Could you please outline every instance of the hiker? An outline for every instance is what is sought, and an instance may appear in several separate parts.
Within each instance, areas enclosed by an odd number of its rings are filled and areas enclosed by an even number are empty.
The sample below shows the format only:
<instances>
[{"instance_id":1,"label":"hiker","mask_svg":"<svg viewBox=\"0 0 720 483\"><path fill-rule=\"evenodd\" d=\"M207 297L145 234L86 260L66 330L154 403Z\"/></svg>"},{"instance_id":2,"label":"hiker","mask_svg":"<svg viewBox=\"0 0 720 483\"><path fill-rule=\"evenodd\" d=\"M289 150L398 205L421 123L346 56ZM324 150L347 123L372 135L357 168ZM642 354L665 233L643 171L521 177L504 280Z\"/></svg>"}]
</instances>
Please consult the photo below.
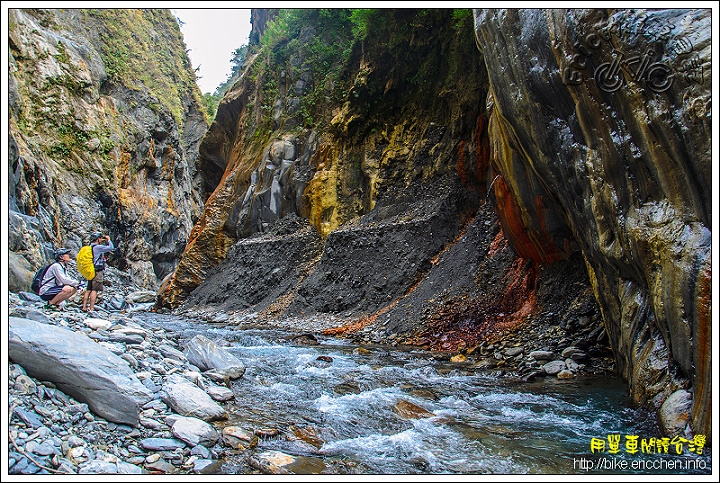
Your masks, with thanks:
<instances>
[{"instance_id":1,"label":"hiker","mask_svg":"<svg viewBox=\"0 0 720 483\"><path fill-rule=\"evenodd\" d=\"M93 262L95 269L95 277L88 281L88 288L83 295L83 299L82 312L93 312L98 293L103 291L103 276L106 261L105 254L114 250L115 247L109 236L103 235L99 232L94 232L90 237L95 241L91 242L93 258Z\"/></svg>"},{"instance_id":2,"label":"hiker","mask_svg":"<svg viewBox=\"0 0 720 483\"><path fill-rule=\"evenodd\" d=\"M83 283L69 276L66 269L67 264L71 259L70 254L71 250L67 248L58 248L54 254L55 260L46 271L41 283L39 294L42 299L49 303L44 308L55 310L62 310L61 303L66 300L72 298L83 285Z\"/></svg>"}]
</instances>

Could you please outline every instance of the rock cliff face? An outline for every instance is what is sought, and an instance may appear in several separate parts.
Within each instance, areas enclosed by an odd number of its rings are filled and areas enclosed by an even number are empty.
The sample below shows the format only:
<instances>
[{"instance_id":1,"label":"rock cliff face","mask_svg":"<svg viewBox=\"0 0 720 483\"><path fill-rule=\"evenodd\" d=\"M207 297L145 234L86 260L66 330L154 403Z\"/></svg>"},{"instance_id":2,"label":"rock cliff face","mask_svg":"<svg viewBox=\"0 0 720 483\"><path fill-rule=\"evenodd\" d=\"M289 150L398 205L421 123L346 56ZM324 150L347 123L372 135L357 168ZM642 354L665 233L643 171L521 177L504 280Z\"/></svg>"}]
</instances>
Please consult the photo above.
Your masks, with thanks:
<instances>
[{"instance_id":1,"label":"rock cliff face","mask_svg":"<svg viewBox=\"0 0 720 483\"><path fill-rule=\"evenodd\" d=\"M204 206L201 176L194 165L200 139L208 127L199 105L199 93L177 22L166 10L9 9L9 119L10 227L11 273L27 272L45 262L53 247L68 246L77 250L95 229L109 234L119 247L111 264L130 273L134 283L155 290L161 279L173 270L185 246L191 229ZM13 276L15 290L28 290L27 277Z\"/></svg>"},{"instance_id":2,"label":"rock cliff face","mask_svg":"<svg viewBox=\"0 0 720 483\"><path fill-rule=\"evenodd\" d=\"M509 232L523 234L515 245L519 254L550 262L554 251L547 249L549 239L559 248L556 226L570 231L581 250L616 356L619 371L628 381L633 399L659 405L673 392L681 388L693 394L692 423L696 432L707 435L710 430L711 370L711 113L711 38L709 10L610 11L600 10L475 10L478 44L484 55L490 81L490 137L500 176L494 187L497 197L507 200L501 214Z\"/></svg>"},{"instance_id":3,"label":"rock cliff face","mask_svg":"<svg viewBox=\"0 0 720 483\"><path fill-rule=\"evenodd\" d=\"M184 312L220 311L232 317L328 317L338 321L329 334L366 334L371 341L392 341L447 351L469 350L510 331L560 322L563 328L581 324L592 334L606 333L620 374L638 403L672 414L675 401L693 401L688 416L677 424L680 435L710 434L711 388L711 211L710 10L494 10L408 9L348 12L341 9L309 9L287 16L276 10L254 10L251 50L242 76L221 101L215 120L207 131L176 22L163 10L12 10L10 16L10 245L12 266L39 265L43 242L79 246L86 233L99 228L124 242L118 265L151 287L163 278L156 307ZM289 35L279 37L274 19L283 21ZM143 75L159 63L162 76ZM162 41L168 52L148 48Z\"/></svg>"},{"instance_id":4,"label":"rock cliff face","mask_svg":"<svg viewBox=\"0 0 720 483\"><path fill-rule=\"evenodd\" d=\"M246 75L227 96L200 150L199 165L214 173L207 208L175 273L160 293L159 306L193 308L208 306L256 311L261 316L328 314L347 318L335 333L348 333L370 326L395 340L454 350L547 316L570 318L570 307L582 306L607 331L620 374L627 379L634 400L657 409L674 394L691 394L693 404L685 434L710 434L711 351L710 330L711 167L710 162L710 10L532 10L474 10L475 50L467 48L469 40L453 29L450 13L394 12L355 48L341 79L321 78L303 63L305 51L299 46L284 63L273 64L270 53L254 59ZM323 125L321 111L307 107L318 90L328 97L339 82L343 95L323 107L332 117ZM300 41L324 37L318 25L308 24L297 33ZM564 273L568 285L556 285Z\"/></svg>"},{"instance_id":5,"label":"rock cliff face","mask_svg":"<svg viewBox=\"0 0 720 483\"><path fill-rule=\"evenodd\" d=\"M310 297L312 310L338 312L349 309L374 310L408 290L430 265L430 259L449 243L478 208L488 174L487 141L483 136L486 121L483 117L485 90L476 83L485 76L481 59L472 39L471 17L464 18L465 29L453 29L450 10L437 10L426 13L395 11L377 26L382 35L354 45L342 72L317 80L311 41L328 37L330 27L309 23L298 32L298 47L279 64L268 62L268 55L258 53L250 60L244 76L223 98L215 121L201 143L198 165L208 175L210 198L176 272L161 291L159 305L173 307L182 302L226 256L230 247L239 239L269 231L271 225L291 213L302 218L331 246L348 239L337 228L351 228L370 237L365 254L380 253L389 263L377 274L366 267L337 265L333 270L318 270L305 283L316 283L319 287L298 289ZM321 295L318 291L337 291L347 282L359 287L379 276L391 292L370 298L359 292L340 302L335 295ZM396 241L401 245L382 248L384 237L377 226L407 221L407 239ZM407 264L409 269L396 271L397 285L386 278L387 267ZM424 243L428 244L417 254L405 247L408 242ZM322 263L336 263L326 250ZM381 38L390 39L394 48L388 51ZM359 218L370 213L371 217L358 224ZM439 213L433 219L431 210L437 208ZM363 277L346 275L363 272Z\"/></svg>"}]
</instances>

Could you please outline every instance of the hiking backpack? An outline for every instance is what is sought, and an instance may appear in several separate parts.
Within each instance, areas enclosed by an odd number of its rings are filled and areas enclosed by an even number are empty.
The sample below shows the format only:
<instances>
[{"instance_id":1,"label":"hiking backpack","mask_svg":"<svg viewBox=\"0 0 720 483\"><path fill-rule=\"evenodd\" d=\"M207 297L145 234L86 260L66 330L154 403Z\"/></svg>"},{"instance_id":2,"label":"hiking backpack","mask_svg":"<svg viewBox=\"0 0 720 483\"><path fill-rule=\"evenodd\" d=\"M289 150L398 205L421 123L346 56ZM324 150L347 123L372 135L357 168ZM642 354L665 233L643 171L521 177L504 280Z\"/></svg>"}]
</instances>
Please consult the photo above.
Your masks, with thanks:
<instances>
[{"instance_id":1,"label":"hiking backpack","mask_svg":"<svg viewBox=\"0 0 720 483\"><path fill-rule=\"evenodd\" d=\"M42 286L42 281L48 269L52 264L48 264L38 269L32 281L31 286L32 291L36 294L39 294L40 289Z\"/></svg>"},{"instance_id":2,"label":"hiking backpack","mask_svg":"<svg viewBox=\"0 0 720 483\"><path fill-rule=\"evenodd\" d=\"M81 276L82 276L88 280L92 280L95 276L95 269L93 257L93 253L92 246L88 245L84 246L80 249L76 258L77 264L77 269Z\"/></svg>"}]
</instances>

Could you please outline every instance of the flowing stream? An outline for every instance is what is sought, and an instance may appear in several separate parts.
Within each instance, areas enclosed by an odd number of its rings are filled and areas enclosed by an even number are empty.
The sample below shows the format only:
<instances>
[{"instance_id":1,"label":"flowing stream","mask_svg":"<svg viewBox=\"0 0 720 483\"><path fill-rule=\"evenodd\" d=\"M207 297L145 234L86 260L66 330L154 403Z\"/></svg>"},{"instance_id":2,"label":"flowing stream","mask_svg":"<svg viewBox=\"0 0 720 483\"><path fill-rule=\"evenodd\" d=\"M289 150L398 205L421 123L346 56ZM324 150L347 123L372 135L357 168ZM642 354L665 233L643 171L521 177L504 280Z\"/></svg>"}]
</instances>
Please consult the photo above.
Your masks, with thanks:
<instances>
[{"instance_id":1,"label":"flowing stream","mask_svg":"<svg viewBox=\"0 0 720 483\"><path fill-rule=\"evenodd\" d=\"M546 378L527 384L499 376L497 372L479 371L467 365L450 363L446 357L424 351L400 349L389 346L366 346L360 349L344 340L318 336L317 343L305 345L293 340L297 333L268 330L246 330L205 323L194 323L182 318L148 314L145 322L181 333L184 341L198 334L230 343L227 348L248 366L243 377L231 383L236 399L225 405L230 418L221 424L239 426L249 429L278 428L280 435L260 438L254 453L275 450L299 457L294 469L295 473L370 474L711 474L710 448L705 448L702 456L688 452L687 445L679 456L672 445L668 455L626 451L626 435L647 439L661 437L653 415L631 406L625 383L616 377L586 377L569 380ZM226 455L209 471L218 474L241 474L255 472L247 464L247 452ZM619 452L612 454L608 436L620 434ZM604 441L605 450L591 451L591 442Z\"/></svg>"}]
</instances>

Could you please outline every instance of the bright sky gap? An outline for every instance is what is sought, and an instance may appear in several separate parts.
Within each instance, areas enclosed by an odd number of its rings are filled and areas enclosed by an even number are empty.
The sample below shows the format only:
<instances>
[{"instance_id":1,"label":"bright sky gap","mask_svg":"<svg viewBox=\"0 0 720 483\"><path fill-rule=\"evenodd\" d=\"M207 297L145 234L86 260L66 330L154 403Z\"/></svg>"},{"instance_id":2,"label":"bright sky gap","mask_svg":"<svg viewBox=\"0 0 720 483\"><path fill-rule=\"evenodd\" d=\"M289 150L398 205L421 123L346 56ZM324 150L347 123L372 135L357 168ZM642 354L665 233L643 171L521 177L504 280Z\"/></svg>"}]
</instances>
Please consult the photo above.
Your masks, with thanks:
<instances>
[{"instance_id":1,"label":"bright sky gap","mask_svg":"<svg viewBox=\"0 0 720 483\"><path fill-rule=\"evenodd\" d=\"M243 45L247 45L251 28L250 17L250 9L180 9L171 9L173 15L179 18L182 22L181 29L193 68L197 69L198 84L202 93L214 93L217 87L226 81L231 72L232 65L230 61L235 50Z\"/></svg>"}]
</instances>

